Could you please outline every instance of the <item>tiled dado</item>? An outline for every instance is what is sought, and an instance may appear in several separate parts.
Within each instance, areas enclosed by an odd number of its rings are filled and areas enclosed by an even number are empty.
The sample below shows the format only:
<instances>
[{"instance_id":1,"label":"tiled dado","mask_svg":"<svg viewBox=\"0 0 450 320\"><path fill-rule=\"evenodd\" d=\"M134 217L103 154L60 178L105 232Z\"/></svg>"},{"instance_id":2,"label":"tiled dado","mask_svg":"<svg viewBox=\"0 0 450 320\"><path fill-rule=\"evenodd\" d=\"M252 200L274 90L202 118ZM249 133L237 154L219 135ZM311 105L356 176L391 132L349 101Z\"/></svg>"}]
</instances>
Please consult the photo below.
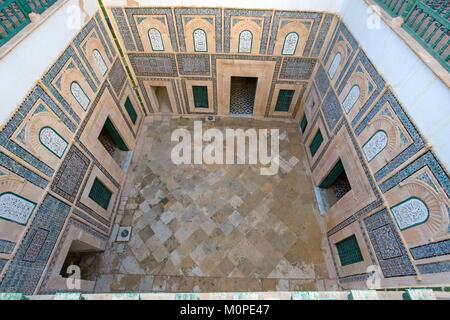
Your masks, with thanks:
<instances>
[{"instance_id":1,"label":"tiled dado","mask_svg":"<svg viewBox=\"0 0 450 320\"><path fill-rule=\"evenodd\" d=\"M80 196L87 187L86 183L93 166L109 180L112 186L120 190L120 184L114 172L110 172L102 166L102 159L96 159L92 152L92 146L82 144L80 137L91 120L93 111L103 108L118 108L116 114L124 119L123 124L135 139L142 120L142 114L138 104L133 104L139 116L135 124L131 122L123 103L127 96L136 101L125 71L112 40L100 15L96 14L69 45L22 102L0 132L0 166L1 192L12 193L27 200L27 194L34 197L28 199L34 206L27 223L17 227L18 238L11 242L11 234L6 237L0 236L0 282L0 292L13 292L34 293L44 274L49 260L58 244L58 239L65 225L73 225L71 217L76 218L80 229L101 240L105 240L109 234L112 221L103 221L89 206L79 208ZM39 131L46 126L58 134L66 143L64 150L58 153L50 154L51 150L35 149L35 144L40 144ZM87 110L83 110L71 96L68 87L72 81L77 81L82 85L90 101ZM100 76L98 66L94 62L91 54L94 49L100 51L108 72ZM106 106L99 104L100 97L106 93L111 96L113 102Z\"/></svg>"}]
</instances>

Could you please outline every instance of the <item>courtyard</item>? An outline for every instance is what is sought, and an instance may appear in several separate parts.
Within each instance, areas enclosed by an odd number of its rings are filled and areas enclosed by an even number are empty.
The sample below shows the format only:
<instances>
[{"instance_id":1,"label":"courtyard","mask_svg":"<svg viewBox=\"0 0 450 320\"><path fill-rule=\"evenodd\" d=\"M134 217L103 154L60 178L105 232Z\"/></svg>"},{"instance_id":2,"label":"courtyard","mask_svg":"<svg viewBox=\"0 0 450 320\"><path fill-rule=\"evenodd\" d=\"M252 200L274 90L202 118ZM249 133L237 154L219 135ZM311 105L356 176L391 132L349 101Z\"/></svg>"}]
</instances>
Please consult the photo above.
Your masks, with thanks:
<instances>
[{"instance_id":1,"label":"courtyard","mask_svg":"<svg viewBox=\"0 0 450 320\"><path fill-rule=\"evenodd\" d=\"M117 242L114 233L98 264L95 292L147 291L184 292L273 291L332 289L334 284L331 280L327 262L326 243L316 217L318 211L315 200L312 182L308 174L304 148L301 144L297 125L292 121L256 120L241 118L217 118L214 123L203 123L203 128L213 127L220 130L227 128L278 128L280 132L280 168L277 175L261 176L258 165L174 165L171 160L171 134L174 129L184 128L192 132L194 119L184 118L147 118L142 129L121 199L122 205L115 222L123 227L131 226L131 236L128 242Z\"/></svg>"}]
</instances>

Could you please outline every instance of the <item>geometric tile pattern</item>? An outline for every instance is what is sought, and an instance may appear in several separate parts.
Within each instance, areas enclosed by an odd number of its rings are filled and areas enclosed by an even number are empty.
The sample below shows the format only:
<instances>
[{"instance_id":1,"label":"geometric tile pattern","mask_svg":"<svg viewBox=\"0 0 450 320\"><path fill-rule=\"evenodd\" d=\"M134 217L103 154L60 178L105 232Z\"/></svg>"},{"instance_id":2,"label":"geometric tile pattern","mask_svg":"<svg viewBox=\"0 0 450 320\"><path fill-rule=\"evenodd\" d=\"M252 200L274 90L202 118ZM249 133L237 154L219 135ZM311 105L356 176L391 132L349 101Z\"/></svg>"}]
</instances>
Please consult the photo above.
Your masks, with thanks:
<instances>
[{"instance_id":1,"label":"geometric tile pattern","mask_svg":"<svg viewBox=\"0 0 450 320\"><path fill-rule=\"evenodd\" d=\"M34 291L41 277L51 253L56 243L65 220L69 213L70 207L52 196L47 194L40 206L31 225L31 227L21 243L5 275L0 287L0 292L21 292L25 294L32 294Z\"/></svg>"},{"instance_id":2,"label":"geometric tile pattern","mask_svg":"<svg viewBox=\"0 0 450 320\"><path fill-rule=\"evenodd\" d=\"M323 45L328 34L332 22L334 18L334 15L330 14L325 14L323 20L322 24L320 29L316 40L314 44L314 47L311 53L311 57L318 57L323 47Z\"/></svg>"},{"instance_id":3,"label":"geometric tile pattern","mask_svg":"<svg viewBox=\"0 0 450 320\"><path fill-rule=\"evenodd\" d=\"M177 54L178 69L180 75L191 75L210 76L210 56L206 54Z\"/></svg>"},{"instance_id":4,"label":"geometric tile pattern","mask_svg":"<svg viewBox=\"0 0 450 320\"><path fill-rule=\"evenodd\" d=\"M370 240L376 254L380 266L385 277L396 277L414 275L416 274L402 241L394 226L392 221L386 209L383 210L376 213L371 216L364 219L364 222L368 232Z\"/></svg>"},{"instance_id":5,"label":"geometric tile pattern","mask_svg":"<svg viewBox=\"0 0 450 320\"><path fill-rule=\"evenodd\" d=\"M315 81L314 79L317 88L322 98L323 97L324 97L329 87L329 83L328 76L322 65L319 65L319 67L316 74Z\"/></svg>"},{"instance_id":6,"label":"geometric tile pattern","mask_svg":"<svg viewBox=\"0 0 450 320\"><path fill-rule=\"evenodd\" d=\"M114 91L116 94L116 96L119 96L122 89L127 80L127 76L123 67L122 63L120 59L117 59L115 63L112 66L108 78Z\"/></svg>"},{"instance_id":7,"label":"geometric tile pattern","mask_svg":"<svg viewBox=\"0 0 450 320\"><path fill-rule=\"evenodd\" d=\"M446 255L450 254L450 239L449 239L441 241L427 244L416 247L410 249L411 254L415 260L423 259L428 258L444 255Z\"/></svg>"},{"instance_id":8,"label":"geometric tile pattern","mask_svg":"<svg viewBox=\"0 0 450 320\"><path fill-rule=\"evenodd\" d=\"M7 169L28 181L33 184L43 189L47 188L48 181L35 173L26 167L22 165L4 153L0 151L0 166L1 166Z\"/></svg>"},{"instance_id":9,"label":"geometric tile pattern","mask_svg":"<svg viewBox=\"0 0 450 320\"><path fill-rule=\"evenodd\" d=\"M11 241L0 239L0 253L9 254L14 250L16 243Z\"/></svg>"},{"instance_id":10,"label":"geometric tile pattern","mask_svg":"<svg viewBox=\"0 0 450 320\"><path fill-rule=\"evenodd\" d=\"M136 48L126 19L124 14L124 10L121 8L111 8L112 14L117 25L122 39L125 45L126 50L131 51L136 51Z\"/></svg>"},{"instance_id":11,"label":"geometric tile pattern","mask_svg":"<svg viewBox=\"0 0 450 320\"><path fill-rule=\"evenodd\" d=\"M417 266L418 269L421 274L441 273L446 272L450 272L450 261L446 261L444 262L439 262L426 264L418 265Z\"/></svg>"},{"instance_id":12,"label":"geometric tile pattern","mask_svg":"<svg viewBox=\"0 0 450 320\"><path fill-rule=\"evenodd\" d=\"M187 76L191 75L204 76L210 76L210 63L208 54L178 54L177 56L178 68L180 75L184 75Z\"/></svg>"},{"instance_id":13,"label":"geometric tile pattern","mask_svg":"<svg viewBox=\"0 0 450 320\"><path fill-rule=\"evenodd\" d=\"M51 186L52 191L56 193L71 202L74 202L76 196L79 190L87 170L90 164L90 160L73 144L55 177Z\"/></svg>"},{"instance_id":14,"label":"geometric tile pattern","mask_svg":"<svg viewBox=\"0 0 450 320\"><path fill-rule=\"evenodd\" d=\"M284 58L281 68L279 77L280 79L299 80L309 80L311 76L317 61L316 59L302 58Z\"/></svg>"},{"instance_id":15,"label":"geometric tile pattern","mask_svg":"<svg viewBox=\"0 0 450 320\"><path fill-rule=\"evenodd\" d=\"M163 77L178 77L177 67L174 55L168 54L129 54L129 58L132 66L137 76L141 76L150 77L154 76Z\"/></svg>"},{"instance_id":16,"label":"geometric tile pattern","mask_svg":"<svg viewBox=\"0 0 450 320\"><path fill-rule=\"evenodd\" d=\"M333 90L329 90L327 95L324 100L321 107L324 117L328 127L329 131L332 132L341 118L342 116L342 109L338 99Z\"/></svg>"}]
</instances>

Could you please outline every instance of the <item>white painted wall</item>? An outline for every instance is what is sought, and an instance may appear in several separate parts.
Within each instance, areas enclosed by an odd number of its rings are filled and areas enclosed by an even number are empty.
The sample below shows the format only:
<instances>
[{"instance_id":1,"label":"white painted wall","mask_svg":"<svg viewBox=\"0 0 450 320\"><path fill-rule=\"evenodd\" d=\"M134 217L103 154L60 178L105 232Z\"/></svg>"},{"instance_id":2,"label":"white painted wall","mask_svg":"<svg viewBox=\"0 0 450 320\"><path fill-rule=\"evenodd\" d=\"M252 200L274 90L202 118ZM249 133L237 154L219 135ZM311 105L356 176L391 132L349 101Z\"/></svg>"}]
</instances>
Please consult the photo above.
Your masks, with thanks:
<instances>
[{"instance_id":1,"label":"white painted wall","mask_svg":"<svg viewBox=\"0 0 450 320\"><path fill-rule=\"evenodd\" d=\"M344 2L349 1L360 1L358 0L133 0L141 6L160 7L182 6L191 7L209 7L242 8L248 8L288 10L321 11L326 11L335 13L339 11ZM125 6L128 0L103 0L104 6Z\"/></svg>"},{"instance_id":2,"label":"white painted wall","mask_svg":"<svg viewBox=\"0 0 450 320\"><path fill-rule=\"evenodd\" d=\"M345 2L340 11L340 15L367 55L390 86L420 131L432 145L440 160L450 169L450 90L407 45L393 30L382 21L380 21L379 29L372 29L368 27L367 20L371 14L363 0L350 0Z\"/></svg>"},{"instance_id":3,"label":"white painted wall","mask_svg":"<svg viewBox=\"0 0 450 320\"><path fill-rule=\"evenodd\" d=\"M23 39L0 59L0 124L4 124L30 90L50 66L55 62L58 57L81 29L85 22L78 18L81 16L80 11L79 0L60 0L61 3L56 2L55 6L61 6L45 18L46 12L43 13L44 20L36 23L37 27L33 30ZM97 5L96 0L84 0L84 12L90 18L97 10ZM48 12L53 9L49 7ZM21 37L20 33L16 37Z\"/></svg>"}]
</instances>

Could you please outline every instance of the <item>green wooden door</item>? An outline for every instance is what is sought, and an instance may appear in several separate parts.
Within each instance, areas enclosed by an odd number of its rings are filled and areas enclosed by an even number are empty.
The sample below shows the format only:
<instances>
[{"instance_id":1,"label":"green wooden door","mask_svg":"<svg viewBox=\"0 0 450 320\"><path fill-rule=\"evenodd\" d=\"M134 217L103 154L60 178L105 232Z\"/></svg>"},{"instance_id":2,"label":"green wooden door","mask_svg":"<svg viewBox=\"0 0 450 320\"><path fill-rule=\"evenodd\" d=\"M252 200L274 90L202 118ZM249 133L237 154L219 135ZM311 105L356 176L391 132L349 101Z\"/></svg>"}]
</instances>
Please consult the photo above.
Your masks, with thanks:
<instances>
[{"instance_id":1,"label":"green wooden door","mask_svg":"<svg viewBox=\"0 0 450 320\"><path fill-rule=\"evenodd\" d=\"M278 98L275 109L276 112L288 112L290 108L294 94L295 94L295 90L283 90L283 89L279 91L279 93Z\"/></svg>"},{"instance_id":2,"label":"green wooden door","mask_svg":"<svg viewBox=\"0 0 450 320\"><path fill-rule=\"evenodd\" d=\"M125 102L125 108L133 124L135 124L137 119L137 114L128 96Z\"/></svg>"},{"instance_id":3,"label":"green wooden door","mask_svg":"<svg viewBox=\"0 0 450 320\"><path fill-rule=\"evenodd\" d=\"M194 102L195 108L207 108L209 107L208 100L208 91L206 86L193 86L192 89L193 90Z\"/></svg>"}]
</instances>

